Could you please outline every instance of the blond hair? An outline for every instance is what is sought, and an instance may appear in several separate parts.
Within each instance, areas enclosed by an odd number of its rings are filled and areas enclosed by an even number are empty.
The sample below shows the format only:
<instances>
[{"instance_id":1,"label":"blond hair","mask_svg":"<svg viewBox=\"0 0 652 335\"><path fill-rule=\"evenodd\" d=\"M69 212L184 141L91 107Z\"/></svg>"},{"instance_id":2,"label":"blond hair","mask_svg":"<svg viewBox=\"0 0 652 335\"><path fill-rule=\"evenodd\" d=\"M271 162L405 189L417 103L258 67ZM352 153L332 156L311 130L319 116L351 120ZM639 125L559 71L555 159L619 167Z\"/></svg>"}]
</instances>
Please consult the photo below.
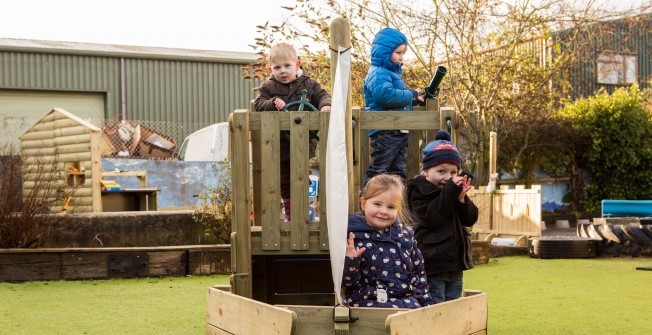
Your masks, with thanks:
<instances>
[{"instance_id":1,"label":"blond hair","mask_svg":"<svg viewBox=\"0 0 652 335\"><path fill-rule=\"evenodd\" d=\"M406 207L404 201L405 187L402 180L399 176L391 174L378 174L370 179L362 191L361 198L366 201L384 192L394 189L396 190L397 204L397 216L405 225L412 225L412 220L410 214L405 209Z\"/></svg>"},{"instance_id":2,"label":"blond hair","mask_svg":"<svg viewBox=\"0 0 652 335\"><path fill-rule=\"evenodd\" d=\"M297 52L293 46L286 43L278 43L271 47L268 57L268 62L270 65L283 60L289 59L294 62L298 60Z\"/></svg>"}]
</instances>

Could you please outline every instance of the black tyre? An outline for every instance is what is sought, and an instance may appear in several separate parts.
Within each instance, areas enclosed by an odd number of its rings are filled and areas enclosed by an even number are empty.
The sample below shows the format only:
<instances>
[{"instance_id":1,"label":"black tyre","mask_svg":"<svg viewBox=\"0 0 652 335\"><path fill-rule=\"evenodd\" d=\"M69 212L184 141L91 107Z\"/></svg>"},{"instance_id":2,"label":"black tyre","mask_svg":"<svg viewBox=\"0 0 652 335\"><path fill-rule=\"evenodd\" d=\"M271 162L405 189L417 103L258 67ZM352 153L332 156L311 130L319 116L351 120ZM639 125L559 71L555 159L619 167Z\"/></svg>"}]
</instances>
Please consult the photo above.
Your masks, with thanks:
<instances>
[{"instance_id":1,"label":"black tyre","mask_svg":"<svg viewBox=\"0 0 652 335\"><path fill-rule=\"evenodd\" d=\"M602 224L597 226L598 229L606 239L615 243L620 244L621 240L615 234L613 231L612 226L611 224Z\"/></svg>"},{"instance_id":2,"label":"black tyre","mask_svg":"<svg viewBox=\"0 0 652 335\"><path fill-rule=\"evenodd\" d=\"M546 237L531 238L528 242L528 253L530 257L550 259L555 258L591 258L596 257L597 241L589 238L566 236L550 236Z\"/></svg>"},{"instance_id":3,"label":"black tyre","mask_svg":"<svg viewBox=\"0 0 652 335\"><path fill-rule=\"evenodd\" d=\"M644 226L643 225L645 233L647 233L650 238L652 238L652 224L649 224Z\"/></svg>"},{"instance_id":4,"label":"black tyre","mask_svg":"<svg viewBox=\"0 0 652 335\"><path fill-rule=\"evenodd\" d=\"M589 236L588 237L587 226L590 224L584 223L579 223L578 225L577 223L576 234L579 237L585 238L588 238Z\"/></svg>"},{"instance_id":5,"label":"black tyre","mask_svg":"<svg viewBox=\"0 0 652 335\"><path fill-rule=\"evenodd\" d=\"M603 241L607 239L600 233L595 224L588 224L586 229L589 238L599 241Z\"/></svg>"}]
</instances>

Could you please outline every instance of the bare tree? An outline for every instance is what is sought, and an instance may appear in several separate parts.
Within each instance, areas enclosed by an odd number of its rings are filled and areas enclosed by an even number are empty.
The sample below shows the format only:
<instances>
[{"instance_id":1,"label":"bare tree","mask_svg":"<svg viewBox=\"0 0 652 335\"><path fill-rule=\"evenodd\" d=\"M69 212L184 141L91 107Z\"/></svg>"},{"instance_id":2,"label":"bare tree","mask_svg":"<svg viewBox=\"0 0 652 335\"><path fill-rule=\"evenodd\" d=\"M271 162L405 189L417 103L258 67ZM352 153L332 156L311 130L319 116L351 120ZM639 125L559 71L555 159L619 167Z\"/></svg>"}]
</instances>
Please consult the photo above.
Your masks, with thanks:
<instances>
[{"instance_id":1,"label":"bare tree","mask_svg":"<svg viewBox=\"0 0 652 335\"><path fill-rule=\"evenodd\" d=\"M550 121L553 111L573 96L569 75L579 57L585 56L590 47L586 42L600 33L600 29L589 30L585 27L597 22L649 11L647 7L612 9L609 1L588 0L582 3L568 0L486 0L390 1L386 0L314 1L297 0L294 6L286 7L288 19L280 25L259 25L260 36L255 46L262 58L271 44L283 40L300 45L307 70L326 86L330 86L328 63L328 27L334 17L344 17L350 21L353 47L352 67L353 103L362 106L362 82L369 66L368 50L374 35L380 28L390 26L399 29L408 37L411 60L404 65L403 75L409 87L424 87L439 65L443 64L449 69L440 96L441 105L451 105L461 113L462 152L466 158L466 169L479 172L486 159L488 133L495 130L499 135L499 170L519 172L517 176L529 183L534 173L540 166L541 151L555 149L556 123ZM262 61L244 69L247 73L264 76L267 72L259 70L266 64Z\"/></svg>"}]
</instances>

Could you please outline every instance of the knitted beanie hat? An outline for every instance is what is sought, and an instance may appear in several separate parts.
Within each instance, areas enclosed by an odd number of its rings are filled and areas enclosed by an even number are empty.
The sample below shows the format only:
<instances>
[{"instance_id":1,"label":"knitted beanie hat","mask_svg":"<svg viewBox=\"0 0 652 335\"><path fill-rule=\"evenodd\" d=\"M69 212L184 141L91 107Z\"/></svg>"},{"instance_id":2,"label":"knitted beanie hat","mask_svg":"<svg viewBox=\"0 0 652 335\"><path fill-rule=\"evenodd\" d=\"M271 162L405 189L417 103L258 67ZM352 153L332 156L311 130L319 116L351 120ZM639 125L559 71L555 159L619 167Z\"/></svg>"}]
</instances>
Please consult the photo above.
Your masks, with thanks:
<instances>
[{"instance_id":1,"label":"knitted beanie hat","mask_svg":"<svg viewBox=\"0 0 652 335\"><path fill-rule=\"evenodd\" d=\"M450 141L452 136L445 130L440 130L436 133L435 140L428 143L423 150L422 169L425 170L429 168L440 164L447 163L453 164L460 168L462 163L462 158L454 144Z\"/></svg>"}]
</instances>

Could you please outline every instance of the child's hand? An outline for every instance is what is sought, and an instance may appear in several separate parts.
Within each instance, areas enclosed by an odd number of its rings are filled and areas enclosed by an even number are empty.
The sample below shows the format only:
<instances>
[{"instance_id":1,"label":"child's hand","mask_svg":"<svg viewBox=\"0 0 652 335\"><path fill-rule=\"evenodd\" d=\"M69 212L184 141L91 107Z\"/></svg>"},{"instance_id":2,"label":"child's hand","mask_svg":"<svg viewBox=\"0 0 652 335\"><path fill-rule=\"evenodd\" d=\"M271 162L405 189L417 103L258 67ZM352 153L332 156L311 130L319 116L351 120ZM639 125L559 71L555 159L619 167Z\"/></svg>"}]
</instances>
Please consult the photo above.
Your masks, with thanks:
<instances>
[{"instance_id":1,"label":"child's hand","mask_svg":"<svg viewBox=\"0 0 652 335\"><path fill-rule=\"evenodd\" d=\"M471 178L467 178L469 177L465 175L463 177L459 177L461 182L460 184L456 184L462 188L462 192L459 194L458 199L459 200L463 203L465 202L465 196L467 192L471 189Z\"/></svg>"},{"instance_id":2,"label":"child's hand","mask_svg":"<svg viewBox=\"0 0 652 335\"><path fill-rule=\"evenodd\" d=\"M361 249L356 250L354 243L354 234L350 232L346 248L346 256L350 258L356 258L360 256L366 249L365 247L359 248Z\"/></svg>"},{"instance_id":3,"label":"child's hand","mask_svg":"<svg viewBox=\"0 0 652 335\"><path fill-rule=\"evenodd\" d=\"M274 103L277 110L279 110L283 109L286 105L286 104L282 99L276 98L275 97Z\"/></svg>"},{"instance_id":4,"label":"child's hand","mask_svg":"<svg viewBox=\"0 0 652 335\"><path fill-rule=\"evenodd\" d=\"M416 99L418 102L423 103L425 100L425 93L423 89L417 89L418 95Z\"/></svg>"},{"instance_id":5,"label":"child's hand","mask_svg":"<svg viewBox=\"0 0 652 335\"><path fill-rule=\"evenodd\" d=\"M320 110L320 111L325 112L330 112L331 110L331 106L323 106Z\"/></svg>"}]
</instances>

